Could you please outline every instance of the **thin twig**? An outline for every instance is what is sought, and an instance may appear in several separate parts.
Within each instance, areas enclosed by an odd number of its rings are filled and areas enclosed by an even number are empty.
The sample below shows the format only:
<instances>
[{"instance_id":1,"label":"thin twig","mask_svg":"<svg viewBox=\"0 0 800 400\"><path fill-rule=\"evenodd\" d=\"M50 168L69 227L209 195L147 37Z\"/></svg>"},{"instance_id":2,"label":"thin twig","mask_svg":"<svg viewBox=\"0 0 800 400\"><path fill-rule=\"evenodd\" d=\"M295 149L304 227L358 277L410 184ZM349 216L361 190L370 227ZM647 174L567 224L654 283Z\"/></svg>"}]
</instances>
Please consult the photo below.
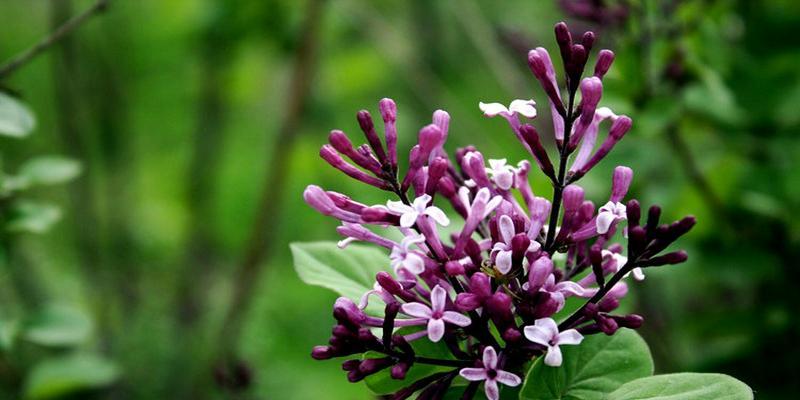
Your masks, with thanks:
<instances>
[{"instance_id":1,"label":"thin twig","mask_svg":"<svg viewBox=\"0 0 800 400\"><path fill-rule=\"evenodd\" d=\"M236 272L232 293L232 298L227 315L225 316L220 339L222 344L223 359L230 357L241 329L242 319L251 302L258 279L262 270L261 266L272 247L276 231L275 224L278 219L287 174L284 168L288 163L295 137L310 93L315 64L313 59L320 41L318 36L324 0L313 0L309 3L298 46L294 67L287 98L285 119L276 137L267 170L268 175L263 186L260 204L242 262Z\"/></svg>"},{"instance_id":2,"label":"thin twig","mask_svg":"<svg viewBox=\"0 0 800 400\"><path fill-rule=\"evenodd\" d=\"M99 0L82 13L68 20L49 35L33 46L19 54L4 64L0 68L0 79L6 78L22 66L67 35L79 26L96 14L105 10L111 0Z\"/></svg>"}]
</instances>

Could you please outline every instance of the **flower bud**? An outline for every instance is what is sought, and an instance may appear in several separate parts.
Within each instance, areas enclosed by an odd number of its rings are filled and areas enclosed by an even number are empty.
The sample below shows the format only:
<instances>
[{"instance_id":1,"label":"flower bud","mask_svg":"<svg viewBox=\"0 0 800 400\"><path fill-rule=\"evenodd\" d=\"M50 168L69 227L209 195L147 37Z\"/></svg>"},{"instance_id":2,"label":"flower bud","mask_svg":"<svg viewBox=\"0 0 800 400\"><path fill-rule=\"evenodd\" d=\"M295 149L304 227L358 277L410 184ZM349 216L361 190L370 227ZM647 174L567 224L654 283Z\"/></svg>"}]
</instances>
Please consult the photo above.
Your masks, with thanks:
<instances>
[{"instance_id":1,"label":"flower bud","mask_svg":"<svg viewBox=\"0 0 800 400\"><path fill-rule=\"evenodd\" d=\"M577 185L572 184L564 188L563 193L563 203L565 212L574 212L580 207L584 200L585 193L583 188Z\"/></svg>"},{"instance_id":2,"label":"flower bud","mask_svg":"<svg viewBox=\"0 0 800 400\"><path fill-rule=\"evenodd\" d=\"M332 350L329 346L315 346L312 351L311 357L317 360L326 360L334 357Z\"/></svg>"},{"instance_id":3,"label":"flower bud","mask_svg":"<svg viewBox=\"0 0 800 400\"><path fill-rule=\"evenodd\" d=\"M603 78L610 68L615 56L613 52L606 49L602 49L598 54L597 60L594 71L595 76L601 79Z\"/></svg>"},{"instance_id":4,"label":"flower bud","mask_svg":"<svg viewBox=\"0 0 800 400\"><path fill-rule=\"evenodd\" d=\"M400 380L404 379L410 367L410 364L404 361L402 361L392 367L390 374L393 379Z\"/></svg>"},{"instance_id":5,"label":"flower bud","mask_svg":"<svg viewBox=\"0 0 800 400\"><path fill-rule=\"evenodd\" d=\"M448 275L453 276L463 275L465 273L465 269L461 263L457 261L452 260L445 263L445 270Z\"/></svg>"},{"instance_id":6,"label":"flower bud","mask_svg":"<svg viewBox=\"0 0 800 400\"><path fill-rule=\"evenodd\" d=\"M396 169L397 165L397 130L396 126L397 108L395 103L392 99L384 98L379 103L380 112L384 122L385 132L385 140L388 154L389 162L393 169Z\"/></svg>"},{"instance_id":7,"label":"flower bud","mask_svg":"<svg viewBox=\"0 0 800 400\"><path fill-rule=\"evenodd\" d=\"M375 130L373 121L369 112L365 110L362 110L357 113L357 119L361 129L364 133L370 146L373 150L381 164L386 164L388 160L382 144Z\"/></svg>"},{"instance_id":8,"label":"flower bud","mask_svg":"<svg viewBox=\"0 0 800 400\"><path fill-rule=\"evenodd\" d=\"M529 293L534 293L538 291L546 281L547 277L553 272L553 263L549 256L545 255L538 258L531 266L529 270L528 282L529 286L528 289Z\"/></svg>"},{"instance_id":9,"label":"flower bud","mask_svg":"<svg viewBox=\"0 0 800 400\"><path fill-rule=\"evenodd\" d=\"M635 227L639 225L641 216L641 209L640 205L638 201L634 199L631 200L626 203L626 214L629 228Z\"/></svg>"},{"instance_id":10,"label":"flower bud","mask_svg":"<svg viewBox=\"0 0 800 400\"><path fill-rule=\"evenodd\" d=\"M623 166L618 166L614 169L612 181L612 192L610 200L615 203L620 201L627 193L633 177L633 171L629 167Z\"/></svg>"},{"instance_id":11,"label":"flower bud","mask_svg":"<svg viewBox=\"0 0 800 400\"><path fill-rule=\"evenodd\" d=\"M657 266L670 265L677 264L685 262L688 258L688 254L684 250L680 250L662 255L648 260L647 265L650 266Z\"/></svg>"}]
</instances>

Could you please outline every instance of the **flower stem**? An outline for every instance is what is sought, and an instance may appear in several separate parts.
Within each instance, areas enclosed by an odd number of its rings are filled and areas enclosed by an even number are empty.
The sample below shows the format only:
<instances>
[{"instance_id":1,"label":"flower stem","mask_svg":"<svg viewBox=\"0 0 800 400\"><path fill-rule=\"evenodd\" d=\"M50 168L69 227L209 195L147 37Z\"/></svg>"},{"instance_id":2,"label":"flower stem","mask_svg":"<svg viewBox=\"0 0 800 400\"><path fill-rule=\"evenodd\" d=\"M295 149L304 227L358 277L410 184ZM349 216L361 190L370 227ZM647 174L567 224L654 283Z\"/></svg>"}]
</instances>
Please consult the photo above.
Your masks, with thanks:
<instances>
[{"instance_id":1,"label":"flower stem","mask_svg":"<svg viewBox=\"0 0 800 400\"><path fill-rule=\"evenodd\" d=\"M568 161L569 153L568 149L573 122L575 91L570 89L567 112L563 117L564 121L563 143L559 148L560 159L559 157L559 168L557 180L553 182L553 189L554 191L548 228L544 249L552 254L558 217L560 213L563 191L565 184L566 166Z\"/></svg>"}]
</instances>

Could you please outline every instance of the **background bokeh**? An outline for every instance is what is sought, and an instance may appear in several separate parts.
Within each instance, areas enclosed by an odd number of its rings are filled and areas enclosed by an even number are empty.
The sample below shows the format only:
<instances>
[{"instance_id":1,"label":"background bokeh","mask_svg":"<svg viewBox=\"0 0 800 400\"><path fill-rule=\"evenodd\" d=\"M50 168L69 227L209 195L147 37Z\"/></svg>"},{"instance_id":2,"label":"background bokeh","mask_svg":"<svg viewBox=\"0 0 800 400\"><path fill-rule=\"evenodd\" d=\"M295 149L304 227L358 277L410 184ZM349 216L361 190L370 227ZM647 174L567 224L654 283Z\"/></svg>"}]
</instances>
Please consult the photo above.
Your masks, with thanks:
<instances>
[{"instance_id":1,"label":"background bokeh","mask_svg":"<svg viewBox=\"0 0 800 400\"><path fill-rule=\"evenodd\" d=\"M691 255L689 263L651 272L627 301L647 319L641 331L652 347L658 371L711 371L728 373L752 385L759 399L789 399L800 393L797 361L800 357L800 222L795 213L800 203L800 79L799 2L791 0L755 1L538 1L176 0L112 0L109 7L30 63L0 81L3 90L27 104L38 122L29 138L0 137L3 173L10 175L31 158L48 154L64 155L82 163L80 176L65 184L32 188L24 197L59 205L62 219L40 235L26 229L4 230L0 287L0 397L130 399L370 399L363 384L349 384L336 362L314 362L308 352L328 338L334 293L302 284L293 271L288 245L292 241L337 240L334 221L317 214L302 202L302 189L311 183L352 195L366 203L384 202L380 193L347 180L316 156L330 129L339 128L357 137L356 111L365 108L375 113L380 97L393 97L398 105L401 149L408 148L436 108L446 109L452 117L448 149L473 143L489 158L521 159L527 156L501 121L483 118L476 103L530 97L547 104L526 66L525 50L541 45L554 51L553 24L564 19L577 31L596 29L601 47L614 49L618 59L605 81L604 104L633 117L633 131L584 183L590 199L606 198L612 167L623 163L637 171L631 193L645 204L660 203L670 219L693 213L700 223L682 242ZM8 59L95 2L88 0L3 0L0 4L0 59ZM534 177L534 192L550 195L544 177ZM542 133L550 130L547 114L537 120ZM8 220L5 197L0 207Z\"/></svg>"}]
</instances>

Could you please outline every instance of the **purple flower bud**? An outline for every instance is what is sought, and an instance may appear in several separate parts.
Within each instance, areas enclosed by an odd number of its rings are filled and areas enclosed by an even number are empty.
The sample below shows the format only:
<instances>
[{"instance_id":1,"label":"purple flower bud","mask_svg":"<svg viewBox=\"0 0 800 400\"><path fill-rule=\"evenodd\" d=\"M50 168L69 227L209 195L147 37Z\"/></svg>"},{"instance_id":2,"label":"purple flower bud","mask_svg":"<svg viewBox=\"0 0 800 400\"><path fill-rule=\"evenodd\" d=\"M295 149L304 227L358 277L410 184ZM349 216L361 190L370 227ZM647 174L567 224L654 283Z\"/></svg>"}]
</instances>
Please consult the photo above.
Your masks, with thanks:
<instances>
[{"instance_id":1,"label":"purple flower bud","mask_svg":"<svg viewBox=\"0 0 800 400\"><path fill-rule=\"evenodd\" d=\"M362 110L357 113L357 119L361 129L364 133L371 148L372 148L381 164L386 164L388 160L382 144L375 130L373 121L369 112L365 110Z\"/></svg>"},{"instance_id":2,"label":"purple flower bud","mask_svg":"<svg viewBox=\"0 0 800 400\"><path fill-rule=\"evenodd\" d=\"M345 297L339 297L334 304L334 317L341 323L349 323L352 325L357 326L364 322L367 318L366 314L351 300Z\"/></svg>"},{"instance_id":3,"label":"purple flower bud","mask_svg":"<svg viewBox=\"0 0 800 400\"><path fill-rule=\"evenodd\" d=\"M586 304L583 309L582 313L585 317L593 319L595 318L599 311L599 307L594 303L586 303Z\"/></svg>"},{"instance_id":4,"label":"purple flower bud","mask_svg":"<svg viewBox=\"0 0 800 400\"><path fill-rule=\"evenodd\" d=\"M604 315L598 315L598 323L602 332L609 336L613 335L619 328L619 326L616 321L612 318L603 316Z\"/></svg>"},{"instance_id":5,"label":"purple flower bud","mask_svg":"<svg viewBox=\"0 0 800 400\"><path fill-rule=\"evenodd\" d=\"M601 79L603 78L610 68L614 60L615 56L613 52L606 49L602 49L598 54L597 61L595 66L594 75Z\"/></svg>"},{"instance_id":6,"label":"purple flower bud","mask_svg":"<svg viewBox=\"0 0 800 400\"><path fill-rule=\"evenodd\" d=\"M647 263L648 266L655 266L670 265L677 264L685 262L688 258L688 254L683 250L672 252L650 259Z\"/></svg>"},{"instance_id":7,"label":"purple flower bud","mask_svg":"<svg viewBox=\"0 0 800 400\"><path fill-rule=\"evenodd\" d=\"M366 155L362 152L356 151L345 133L339 130L333 130L329 135L329 142L334 148L338 152L345 155L362 168L366 169L377 175L382 173L381 166L379 162L369 153Z\"/></svg>"},{"instance_id":8,"label":"purple flower bud","mask_svg":"<svg viewBox=\"0 0 800 400\"><path fill-rule=\"evenodd\" d=\"M330 145L323 145L320 151L320 156L333 167L343 172L347 175L355 179L376 187L383 189L387 189L390 187L384 181L375 177L371 176L360 170L343 160L337 151Z\"/></svg>"},{"instance_id":9,"label":"purple flower bud","mask_svg":"<svg viewBox=\"0 0 800 400\"><path fill-rule=\"evenodd\" d=\"M350 371L358 369L359 366L361 362L361 360L357 360L353 359L351 360L347 360L342 363L342 369L345 371Z\"/></svg>"},{"instance_id":10,"label":"purple flower bud","mask_svg":"<svg viewBox=\"0 0 800 400\"><path fill-rule=\"evenodd\" d=\"M425 188L425 193L432 197L435 195L439 182L444 175L447 171L449 166L449 162L445 159L440 157L436 157L431 163L428 169L428 176Z\"/></svg>"},{"instance_id":11,"label":"purple flower bud","mask_svg":"<svg viewBox=\"0 0 800 400\"><path fill-rule=\"evenodd\" d=\"M571 59L572 55L571 51L572 47L572 38L566 23L562 21L556 24L554 28L556 40L558 45L560 49L562 58L565 65Z\"/></svg>"},{"instance_id":12,"label":"purple flower bud","mask_svg":"<svg viewBox=\"0 0 800 400\"><path fill-rule=\"evenodd\" d=\"M485 302L486 309L492 320L497 326L501 330L514 325L514 316L511 310L512 304L512 300L510 296L503 292L496 292Z\"/></svg>"},{"instance_id":13,"label":"purple flower bud","mask_svg":"<svg viewBox=\"0 0 800 400\"><path fill-rule=\"evenodd\" d=\"M587 53L591 51L592 48L596 38L594 32L588 31L584 33L582 38L581 43L585 48Z\"/></svg>"},{"instance_id":14,"label":"purple flower bud","mask_svg":"<svg viewBox=\"0 0 800 400\"><path fill-rule=\"evenodd\" d=\"M570 151L574 150L580 142L594 118L597 106L602 96L603 86L601 80L596 77L588 77L581 81L580 87L582 98L580 106L581 113L574 130L574 132L570 139L570 143L569 147Z\"/></svg>"},{"instance_id":15,"label":"purple flower bud","mask_svg":"<svg viewBox=\"0 0 800 400\"><path fill-rule=\"evenodd\" d=\"M390 357L385 357L383 358L372 358L363 360L359 365L358 370L363 376L367 376L375 373L390 366L392 362Z\"/></svg>"},{"instance_id":16,"label":"purple flower bud","mask_svg":"<svg viewBox=\"0 0 800 400\"><path fill-rule=\"evenodd\" d=\"M445 263L445 270L448 275L453 276L463 275L465 272L464 266L460 262L451 260Z\"/></svg>"},{"instance_id":17,"label":"purple flower bud","mask_svg":"<svg viewBox=\"0 0 800 400\"><path fill-rule=\"evenodd\" d=\"M456 298L455 304L458 309L465 312L474 310L482 306L485 300L491 296L491 279L485 274L481 272L475 272L470 278L469 292L459 293Z\"/></svg>"},{"instance_id":18,"label":"purple flower bud","mask_svg":"<svg viewBox=\"0 0 800 400\"><path fill-rule=\"evenodd\" d=\"M606 297L601 300L598 304L598 308L600 312L604 312L606 313L614 310L618 308L620 304L620 300L617 298L612 296L610 297Z\"/></svg>"},{"instance_id":19,"label":"purple flower bud","mask_svg":"<svg viewBox=\"0 0 800 400\"><path fill-rule=\"evenodd\" d=\"M621 201L627 193L633 177L633 170L624 166L618 166L614 169L612 181L612 191L610 201L615 202L615 203Z\"/></svg>"},{"instance_id":20,"label":"purple flower bud","mask_svg":"<svg viewBox=\"0 0 800 400\"><path fill-rule=\"evenodd\" d=\"M383 289L390 293L394 295L398 295L404 290L401 284L397 281L388 273L384 271L381 271L376 274L376 280Z\"/></svg>"},{"instance_id":21,"label":"purple flower bud","mask_svg":"<svg viewBox=\"0 0 800 400\"><path fill-rule=\"evenodd\" d=\"M305 190L303 194L304 200L313 208L322 214L333 217L346 222L357 223L361 221L361 217L356 213L349 211L340 209L328 195L324 190L317 186L313 185L309 185Z\"/></svg>"},{"instance_id":22,"label":"purple flower bud","mask_svg":"<svg viewBox=\"0 0 800 400\"><path fill-rule=\"evenodd\" d=\"M385 134L385 140L390 164L393 170L397 168L397 137L396 119L397 117L397 108L395 103L392 99L384 98L379 103L380 112L384 122Z\"/></svg>"},{"instance_id":23,"label":"purple flower bud","mask_svg":"<svg viewBox=\"0 0 800 400\"><path fill-rule=\"evenodd\" d=\"M530 267L528 279L528 293L536 293L544 284L549 276L553 271L553 263L549 256L543 255L536 260Z\"/></svg>"},{"instance_id":24,"label":"purple flower bud","mask_svg":"<svg viewBox=\"0 0 800 400\"><path fill-rule=\"evenodd\" d=\"M563 203L565 212L575 212L580 207L584 200L585 193L583 188L577 185L568 185L568 186L564 188L563 193Z\"/></svg>"},{"instance_id":25,"label":"purple flower bud","mask_svg":"<svg viewBox=\"0 0 800 400\"><path fill-rule=\"evenodd\" d=\"M631 314L624 316L613 316L613 317L619 326L632 329L637 329L643 325L644 319L642 316L635 314Z\"/></svg>"},{"instance_id":26,"label":"purple flower bud","mask_svg":"<svg viewBox=\"0 0 800 400\"><path fill-rule=\"evenodd\" d=\"M646 230L648 237L653 237L658 226L660 218L661 213L661 209L658 205L654 205L649 208L647 222L646 226Z\"/></svg>"},{"instance_id":27,"label":"purple flower bud","mask_svg":"<svg viewBox=\"0 0 800 400\"><path fill-rule=\"evenodd\" d=\"M546 199L541 197L535 197L531 210L530 223L531 224L528 233L528 237L532 240L536 240L541 232L541 230L550 212L551 206L550 202Z\"/></svg>"},{"instance_id":28,"label":"purple flower bud","mask_svg":"<svg viewBox=\"0 0 800 400\"><path fill-rule=\"evenodd\" d=\"M502 335L503 340L509 343L513 343L517 342L522 338L522 334L519 331L519 330L513 327L510 327L503 332Z\"/></svg>"},{"instance_id":29,"label":"purple flower bud","mask_svg":"<svg viewBox=\"0 0 800 400\"><path fill-rule=\"evenodd\" d=\"M628 232L629 238L629 246L628 250L629 254L629 257L635 257L641 254L647 244L647 236L646 232L644 228L640 226L636 226L634 227L630 227Z\"/></svg>"},{"instance_id":30,"label":"purple flower bud","mask_svg":"<svg viewBox=\"0 0 800 400\"><path fill-rule=\"evenodd\" d=\"M328 346L315 346L312 351L311 355L313 359L320 360L326 360L334 357L332 349Z\"/></svg>"},{"instance_id":31,"label":"purple flower bud","mask_svg":"<svg viewBox=\"0 0 800 400\"><path fill-rule=\"evenodd\" d=\"M355 383L360 381L364 379L364 376L360 374L361 373L357 370L353 370L348 372L347 377L348 381L352 383Z\"/></svg>"},{"instance_id":32,"label":"purple flower bud","mask_svg":"<svg viewBox=\"0 0 800 400\"><path fill-rule=\"evenodd\" d=\"M402 361L392 367L390 374L393 379L400 380L404 379L411 365L404 361Z\"/></svg>"},{"instance_id":33,"label":"purple flower bud","mask_svg":"<svg viewBox=\"0 0 800 400\"><path fill-rule=\"evenodd\" d=\"M553 165L545 149L542 144L538 133L534 127L528 124L525 124L520 127L520 134L524 140L529 150L536 160L539 167L547 176L554 180L556 179Z\"/></svg>"},{"instance_id":34,"label":"purple flower bud","mask_svg":"<svg viewBox=\"0 0 800 400\"><path fill-rule=\"evenodd\" d=\"M432 119L432 123L438 127L439 127L441 134L440 138L433 151L432 157L446 157L446 153L444 151L443 146L447 139L448 134L449 130L450 116L446 111L442 110L436 110L433 114Z\"/></svg>"},{"instance_id":35,"label":"purple flower bud","mask_svg":"<svg viewBox=\"0 0 800 400\"><path fill-rule=\"evenodd\" d=\"M551 101L551 105L555 107L559 115L563 116L566 115L566 111L561 100L560 95L554 81L548 78L548 67L544 58L538 48L530 51L528 54L528 60L529 68L540 83Z\"/></svg>"},{"instance_id":36,"label":"purple flower bud","mask_svg":"<svg viewBox=\"0 0 800 400\"><path fill-rule=\"evenodd\" d=\"M423 163L429 160L427 159L431 152L438 144L442 138L442 132L440 128L433 124L429 124L421 129L419 132L420 158Z\"/></svg>"},{"instance_id":37,"label":"purple flower bud","mask_svg":"<svg viewBox=\"0 0 800 400\"><path fill-rule=\"evenodd\" d=\"M367 207L362 210L361 215L361 219L365 222L369 223L382 224L399 225L400 220L399 216L391 213L386 209L382 207Z\"/></svg>"},{"instance_id":38,"label":"purple flower bud","mask_svg":"<svg viewBox=\"0 0 800 400\"><path fill-rule=\"evenodd\" d=\"M626 211L628 224L629 228L634 227L639 225L641 216L641 209L640 205L638 201L633 199L628 201L626 207Z\"/></svg>"},{"instance_id":39,"label":"purple flower bud","mask_svg":"<svg viewBox=\"0 0 800 400\"><path fill-rule=\"evenodd\" d=\"M480 187L492 188L492 184L487 175L484 159L481 153L476 151L467 153L463 158L462 168L467 175Z\"/></svg>"}]
</instances>

